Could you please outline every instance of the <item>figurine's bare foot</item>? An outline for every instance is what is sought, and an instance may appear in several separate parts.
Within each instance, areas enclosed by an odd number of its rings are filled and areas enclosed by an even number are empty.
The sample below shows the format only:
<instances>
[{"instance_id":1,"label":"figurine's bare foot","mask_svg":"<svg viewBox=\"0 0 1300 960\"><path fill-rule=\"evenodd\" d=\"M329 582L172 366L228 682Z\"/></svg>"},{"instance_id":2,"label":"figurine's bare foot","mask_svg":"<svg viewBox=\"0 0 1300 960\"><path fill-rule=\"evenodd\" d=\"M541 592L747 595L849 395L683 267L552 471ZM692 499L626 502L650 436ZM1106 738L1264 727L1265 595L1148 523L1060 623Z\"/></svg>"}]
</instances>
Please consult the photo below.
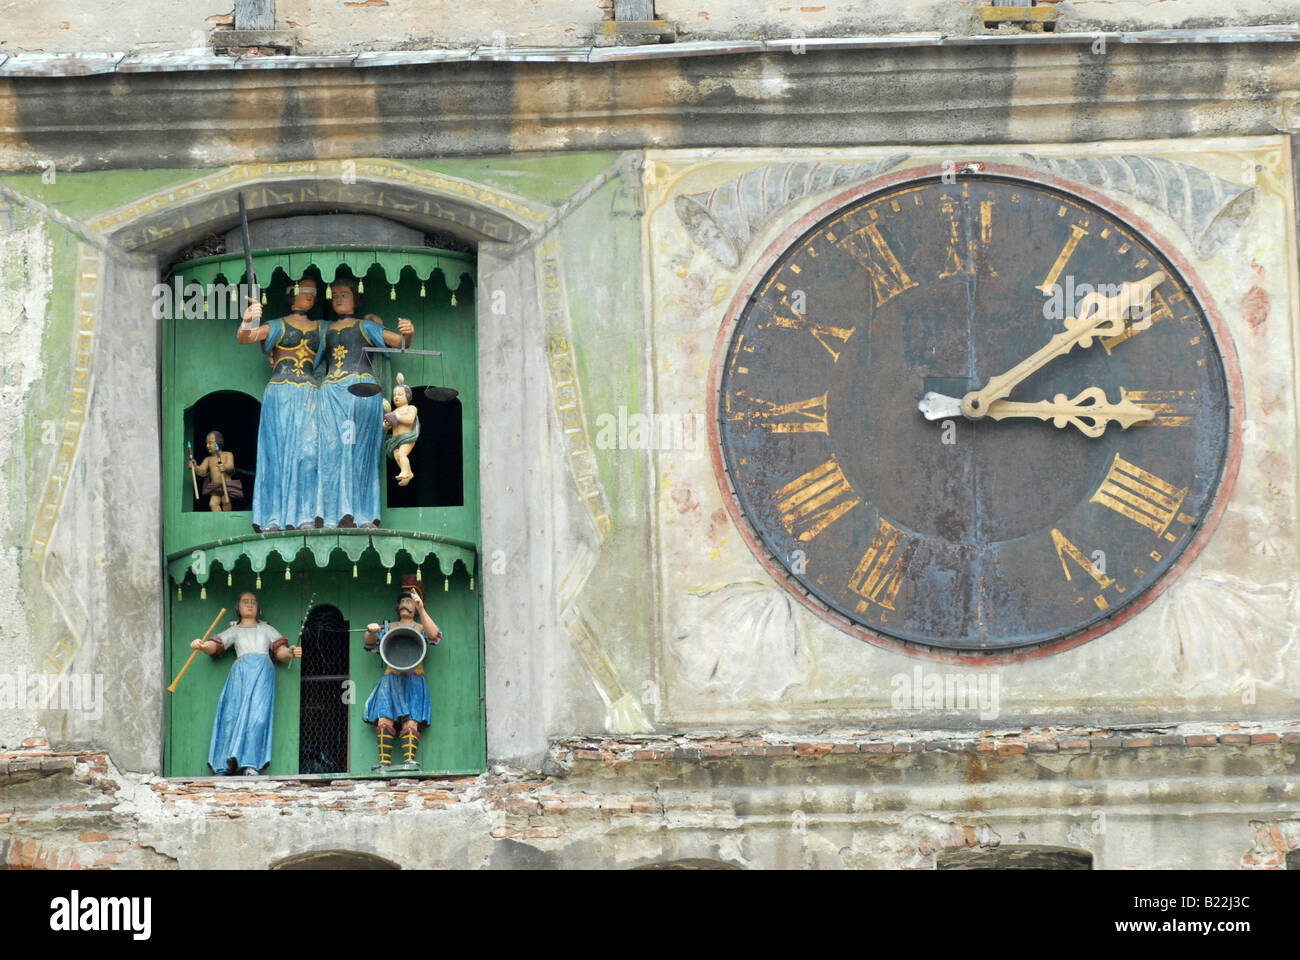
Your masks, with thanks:
<instances>
[{"instance_id":1,"label":"figurine's bare foot","mask_svg":"<svg viewBox=\"0 0 1300 960\"><path fill-rule=\"evenodd\" d=\"M377 522L368 522L360 524L359 529L373 529L377 528L378 524Z\"/></svg>"},{"instance_id":2,"label":"figurine's bare foot","mask_svg":"<svg viewBox=\"0 0 1300 960\"><path fill-rule=\"evenodd\" d=\"M280 529L277 524L267 524L262 530L262 532L278 532Z\"/></svg>"},{"instance_id":3,"label":"figurine's bare foot","mask_svg":"<svg viewBox=\"0 0 1300 960\"><path fill-rule=\"evenodd\" d=\"M341 518L338 524L338 528L356 528L356 523L352 514L348 514Z\"/></svg>"},{"instance_id":4,"label":"figurine's bare foot","mask_svg":"<svg viewBox=\"0 0 1300 960\"><path fill-rule=\"evenodd\" d=\"M251 767L245 767L241 769L240 774L244 776L258 776L258 771Z\"/></svg>"}]
</instances>

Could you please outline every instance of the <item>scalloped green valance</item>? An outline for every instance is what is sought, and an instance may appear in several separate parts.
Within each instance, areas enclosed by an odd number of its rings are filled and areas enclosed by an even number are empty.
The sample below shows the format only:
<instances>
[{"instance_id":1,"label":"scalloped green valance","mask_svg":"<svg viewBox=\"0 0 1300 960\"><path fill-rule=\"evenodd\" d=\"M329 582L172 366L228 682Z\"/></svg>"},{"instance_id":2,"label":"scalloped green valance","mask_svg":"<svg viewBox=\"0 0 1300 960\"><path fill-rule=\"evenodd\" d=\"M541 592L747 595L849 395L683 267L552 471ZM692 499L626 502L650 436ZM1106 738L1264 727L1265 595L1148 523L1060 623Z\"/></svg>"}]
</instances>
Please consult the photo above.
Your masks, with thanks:
<instances>
[{"instance_id":1,"label":"scalloped green valance","mask_svg":"<svg viewBox=\"0 0 1300 960\"><path fill-rule=\"evenodd\" d=\"M383 567L391 569L397 564L399 553L403 553L418 567L426 567L431 557L439 576L450 577L458 564L471 579L476 570L476 552L473 546L432 536L356 530L330 530L326 531L298 531L242 537L205 544L168 557L169 576L175 583L183 583L192 575L199 584L207 584L215 566L229 573L242 558L247 558L254 573L263 572L271 555L276 554L288 565L312 563L319 568L327 567L335 550L341 550L350 563L356 563L367 550L375 550ZM431 577L434 571L425 571Z\"/></svg>"},{"instance_id":2,"label":"scalloped green valance","mask_svg":"<svg viewBox=\"0 0 1300 960\"><path fill-rule=\"evenodd\" d=\"M341 267L346 266L353 276L364 279L376 264L382 271L387 284L394 285L404 281L426 284L437 274L442 274L442 282L449 290L458 291L467 277L472 288L475 276L473 258L464 255L445 252L433 253L430 248L412 247L327 247L296 250L292 249L259 251L253 254L253 269L259 286L265 288L271 285L274 272L279 268L291 279L298 279L310 267L314 267L326 283L332 282ZM184 285L194 282L206 287L222 277L229 286L245 282L245 266L242 252L193 260L181 265L176 274Z\"/></svg>"}]
</instances>

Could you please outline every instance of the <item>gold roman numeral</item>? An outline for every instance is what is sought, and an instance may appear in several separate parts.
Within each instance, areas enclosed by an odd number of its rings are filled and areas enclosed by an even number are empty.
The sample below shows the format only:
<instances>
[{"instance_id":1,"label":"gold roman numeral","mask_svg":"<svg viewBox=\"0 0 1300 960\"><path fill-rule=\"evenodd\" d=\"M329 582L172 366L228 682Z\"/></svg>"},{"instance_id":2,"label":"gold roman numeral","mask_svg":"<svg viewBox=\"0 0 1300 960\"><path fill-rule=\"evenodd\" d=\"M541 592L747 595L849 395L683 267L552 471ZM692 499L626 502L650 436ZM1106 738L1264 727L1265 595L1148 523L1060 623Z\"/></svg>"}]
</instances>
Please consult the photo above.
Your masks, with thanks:
<instances>
[{"instance_id":1,"label":"gold roman numeral","mask_svg":"<svg viewBox=\"0 0 1300 960\"><path fill-rule=\"evenodd\" d=\"M757 398L747 398L757 409L737 414L731 418L769 429L773 434L816 433L827 434L827 393L804 400L780 404Z\"/></svg>"},{"instance_id":2,"label":"gold roman numeral","mask_svg":"<svg viewBox=\"0 0 1300 960\"><path fill-rule=\"evenodd\" d=\"M1152 307L1147 316L1130 324L1123 332L1113 337L1103 338L1099 341L1108 355L1112 352L1113 348L1152 326L1160 320L1172 318L1173 314L1169 303L1159 291L1151 290L1151 297Z\"/></svg>"},{"instance_id":3,"label":"gold roman numeral","mask_svg":"<svg viewBox=\"0 0 1300 960\"><path fill-rule=\"evenodd\" d=\"M835 521L861 502L844 476L836 458L832 458L790 482L774 494L783 526L800 541L810 541Z\"/></svg>"},{"instance_id":4,"label":"gold roman numeral","mask_svg":"<svg viewBox=\"0 0 1300 960\"><path fill-rule=\"evenodd\" d=\"M846 246L859 260L869 272L874 290L876 308L905 290L917 286L917 282L910 278L882 236L878 226L873 223L858 231L846 240Z\"/></svg>"},{"instance_id":5,"label":"gold roman numeral","mask_svg":"<svg viewBox=\"0 0 1300 960\"><path fill-rule=\"evenodd\" d=\"M949 218L948 247L943 270L939 274L939 279L945 279L963 273L973 273L982 266L990 276L998 276L992 265L984 262L984 253L992 238L992 216L994 200L981 200L979 205L980 213L978 225L969 238L963 238L962 220L958 204L950 197L944 195L940 210Z\"/></svg>"},{"instance_id":6,"label":"gold roman numeral","mask_svg":"<svg viewBox=\"0 0 1300 960\"><path fill-rule=\"evenodd\" d=\"M1105 590L1115 585L1116 581L1100 570L1079 548L1057 529L1052 528L1051 537L1067 581L1073 582L1073 577L1067 560L1072 561L1097 584L1101 592L1093 598L1093 603L1102 611L1109 609L1109 604L1103 596ZM1116 586L1116 591L1122 593L1125 588Z\"/></svg>"},{"instance_id":7,"label":"gold roman numeral","mask_svg":"<svg viewBox=\"0 0 1300 960\"><path fill-rule=\"evenodd\" d=\"M1117 454L1111 467L1101 485L1089 500L1098 503L1123 515L1171 541L1175 541L1178 537L1165 531L1177 514L1188 488L1179 489L1157 476L1124 459Z\"/></svg>"},{"instance_id":8,"label":"gold roman numeral","mask_svg":"<svg viewBox=\"0 0 1300 960\"><path fill-rule=\"evenodd\" d=\"M838 340L840 347L855 333L856 327L840 327L824 324L815 323L797 315L790 317L774 315L771 321L773 325L809 333L831 354L834 363L838 361L840 351L834 348L828 340Z\"/></svg>"},{"instance_id":9,"label":"gold roman numeral","mask_svg":"<svg viewBox=\"0 0 1300 960\"><path fill-rule=\"evenodd\" d=\"M878 532L868 550L864 553L848 583L848 588L862 598L856 605L856 612L865 614L872 602L889 611L894 611L894 604L911 556L917 542L881 517ZM881 619L886 619L882 612Z\"/></svg>"},{"instance_id":10,"label":"gold roman numeral","mask_svg":"<svg viewBox=\"0 0 1300 960\"><path fill-rule=\"evenodd\" d=\"M1056 283L1078 244L1083 237L1088 235L1088 231L1077 224L1071 224L1071 235L1064 247L1054 262L1045 279L1037 288L1046 296L1051 295L1053 287Z\"/></svg>"}]
</instances>

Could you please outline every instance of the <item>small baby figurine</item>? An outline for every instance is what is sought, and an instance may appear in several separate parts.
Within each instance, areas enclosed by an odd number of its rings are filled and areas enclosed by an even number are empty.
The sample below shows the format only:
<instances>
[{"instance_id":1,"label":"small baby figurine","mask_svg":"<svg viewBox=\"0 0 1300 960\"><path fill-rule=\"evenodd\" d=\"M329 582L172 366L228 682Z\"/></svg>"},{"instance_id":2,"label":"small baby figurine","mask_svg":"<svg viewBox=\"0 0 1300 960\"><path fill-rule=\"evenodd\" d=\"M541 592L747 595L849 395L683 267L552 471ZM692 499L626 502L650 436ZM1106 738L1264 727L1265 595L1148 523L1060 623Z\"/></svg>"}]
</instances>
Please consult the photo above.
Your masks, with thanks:
<instances>
[{"instance_id":1,"label":"small baby figurine","mask_svg":"<svg viewBox=\"0 0 1300 960\"><path fill-rule=\"evenodd\" d=\"M399 486L406 486L414 477L408 458L419 437L420 428L417 408L410 403L413 397L411 389L405 385L403 373L397 373L397 385L394 389L392 403L384 402L384 430L390 432L383 442L383 455L392 457L400 468L396 478Z\"/></svg>"},{"instance_id":2,"label":"small baby figurine","mask_svg":"<svg viewBox=\"0 0 1300 960\"><path fill-rule=\"evenodd\" d=\"M230 511L232 499L243 499L242 482L234 477L235 467L233 454L221 449L225 437L218 431L213 431L206 436L206 445L209 455L200 463L196 463L191 455L188 464L192 471L205 477L200 496L208 496L210 510L214 512Z\"/></svg>"}]
</instances>

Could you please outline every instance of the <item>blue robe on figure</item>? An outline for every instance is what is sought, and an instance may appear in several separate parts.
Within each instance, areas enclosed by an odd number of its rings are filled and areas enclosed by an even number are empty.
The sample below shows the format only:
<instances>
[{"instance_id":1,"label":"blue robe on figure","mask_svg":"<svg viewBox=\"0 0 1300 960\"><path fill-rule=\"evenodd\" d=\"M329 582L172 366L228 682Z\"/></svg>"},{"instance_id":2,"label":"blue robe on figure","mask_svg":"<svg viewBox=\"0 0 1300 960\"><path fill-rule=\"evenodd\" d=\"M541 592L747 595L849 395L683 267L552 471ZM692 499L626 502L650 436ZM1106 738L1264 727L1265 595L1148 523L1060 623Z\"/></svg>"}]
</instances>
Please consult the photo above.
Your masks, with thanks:
<instances>
[{"instance_id":1,"label":"blue robe on figure","mask_svg":"<svg viewBox=\"0 0 1300 960\"><path fill-rule=\"evenodd\" d=\"M288 642L270 625L260 620L255 627L244 627L234 623L224 632L212 638L222 644L224 649L235 648L237 659L231 668L217 706L207 762L214 773L226 773L233 759L236 770L251 768L259 771L271 761L274 701L276 681L272 653L275 648Z\"/></svg>"},{"instance_id":2,"label":"blue robe on figure","mask_svg":"<svg viewBox=\"0 0 1300 960\"><path fill-rule=\"evenodd\" d=\"M318 500L324 527L337 527L346 516L358 527L377 526L380 518L381 449L383 437L382 396L357 397L347 389L357 383L376 383L366 346L385 347L382 325L369 320L346 316L327 327L322 350L328 368L320 392L317 423L319 443Z\"/></svg>"},{"instance_id":3,"label":"blue robe on figure","mask_svg":"<svg viewBox=\"0 0 1300 960\"><path fill-rule=\"evenodd\" d=\"M312 373L322 360L320 323L309 319L303 327L284 319L271 321L263 348L274 368L262 400L253 502L253 524L259 531L312 527L319 513L317 412L319 391Z\"/></svg>"}]
</instances>

